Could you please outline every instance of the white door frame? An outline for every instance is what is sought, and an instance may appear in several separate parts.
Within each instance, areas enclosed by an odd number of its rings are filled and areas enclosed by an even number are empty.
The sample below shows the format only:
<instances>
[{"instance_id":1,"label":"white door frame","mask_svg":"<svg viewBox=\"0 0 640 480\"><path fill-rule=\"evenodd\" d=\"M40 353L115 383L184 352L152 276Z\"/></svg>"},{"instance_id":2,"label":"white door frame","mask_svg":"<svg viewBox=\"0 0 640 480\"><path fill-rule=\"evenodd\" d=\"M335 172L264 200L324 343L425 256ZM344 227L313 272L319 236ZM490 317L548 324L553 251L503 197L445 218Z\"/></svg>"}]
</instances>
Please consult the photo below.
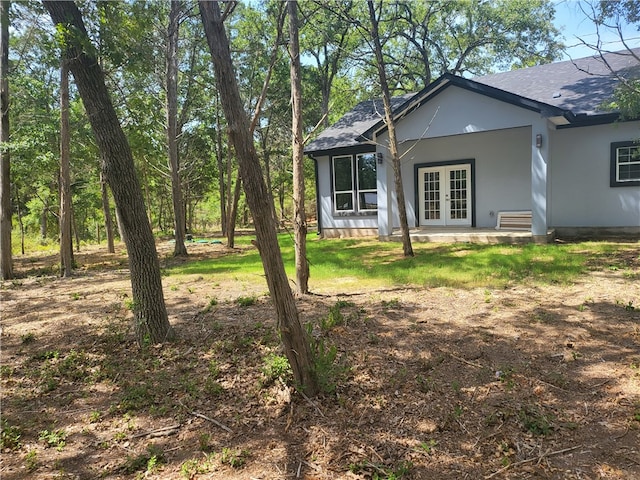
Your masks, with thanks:
<instances>
[{"instance_id":1,"label":"white door frame","mask_svg":"<svg viewBox=\"0 0 640 480\"><path fill-rule=\"evenodd\" d=\"M466 162L435 165L416 165L417 197L418 226L473 226L473 172L472 163ZM428 213L431 218L426 218Z\"/></svg>"}]
</instances>

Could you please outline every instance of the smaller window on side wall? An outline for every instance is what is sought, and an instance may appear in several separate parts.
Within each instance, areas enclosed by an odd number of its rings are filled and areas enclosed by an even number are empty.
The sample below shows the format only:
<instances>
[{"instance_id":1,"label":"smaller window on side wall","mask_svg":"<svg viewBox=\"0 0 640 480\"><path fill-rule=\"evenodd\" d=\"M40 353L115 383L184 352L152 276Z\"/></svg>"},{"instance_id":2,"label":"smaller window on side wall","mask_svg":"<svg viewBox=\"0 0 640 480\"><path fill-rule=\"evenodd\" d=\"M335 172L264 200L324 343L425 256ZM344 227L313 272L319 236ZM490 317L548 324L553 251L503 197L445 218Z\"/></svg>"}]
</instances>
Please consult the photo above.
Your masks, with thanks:
<instances>
[{"instance_id":1,"label":"smaller window on side wall","mask_svg":"<svg viewBox=\"0 0 640 480\"><path fill-rule=\"evenodd\" d=\"M611 144L610 175L610 187L636 186L640 186L640 143L631 141L625 142L615 142Z\"/></svg>"},{"instance_id":2,"label":"smaller window on side wall","mask_svg":"<svg viewBox=\"0 0 640 480\"><path fill-rule=\"evenodd\" d=\"M377 165L375 153L367 153L365 154L360 154L356 156L357 162L357 179L358 201L358 207L359 211L376 211L378 206L377 197Z\"/></svg>"},{"instance_id":3,"label":"smaller window on side wall","mask_svg":"<svg viewBox=\"0 0 640 480\"><path fill-rule=\"evenodd\" d=\"M351 212L355 210L354 205L355 205L354 198L355 191L354 186L353 163L351 154L350 155L338 156L332 158L333 169L333 204L336 212Z\"/></svg>"}]
</instances>

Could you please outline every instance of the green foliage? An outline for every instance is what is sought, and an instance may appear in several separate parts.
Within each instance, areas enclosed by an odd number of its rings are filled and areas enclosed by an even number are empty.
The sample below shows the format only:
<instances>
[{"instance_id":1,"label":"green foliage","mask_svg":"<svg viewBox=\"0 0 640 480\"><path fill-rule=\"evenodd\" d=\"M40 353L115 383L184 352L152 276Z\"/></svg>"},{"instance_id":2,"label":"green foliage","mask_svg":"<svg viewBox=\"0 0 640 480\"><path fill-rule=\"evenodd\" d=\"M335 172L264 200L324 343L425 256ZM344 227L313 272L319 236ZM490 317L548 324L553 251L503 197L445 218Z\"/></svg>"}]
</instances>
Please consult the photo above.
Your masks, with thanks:
<instances>
[{"instance_id":1,"label":"green foliage","mask_svg":"<svg viewBox=\"0 0 640 480\"><path fill-rule=\"evenodd\" d=\"M55 447L59 452L63 449L66 444L66 439L67 433L63 430L59 429L57 430L44 430L39 432L38 439L44 442L46 447Z\"/></svg>"},{"instance_id":2,"label":"green foliage","mask_svg":"<svg viewBox=\"0 0 640 480\"><path fill-rule=\"evenodd\" d=\"M340 381L347 373L349 369L338 357L338 351L335 345L330 345L326 343L324 338L315 338L313 335L313 325L309 323L306 326L306 334L310 342L310 346L314 363L314 369L319 386L321 391L330 394L334 393L337 385Z\"/></svg>"},{"instance_id":3,"label":"green foliage","mask_svg":"<svg viewBox=\"0 0 640 480\"><path fill-rule=\"evenodd\" d=\"M564 284L572 282L579 275L589 270L603 268L611 263L611 258L622 255L632 247L626 244L617 244L602 242L587 242L568 244L524 245L442 244L418 243L414 245L415 258L404 258L398 252L398 245L394 243L357 239L342 239L322 240L310 235L307 240L307 253L312 265L312 278L316 285L333 285L336 278L341 278L345 289L355 286L369 286L373 288L384 286L413 285L429 287L454 286L460 288L475 288L498 289L522 281L539 284ZM168 267L167 274L196 274L203 275L232 274L240 280L250 282L262 281L263 267L257 251L246 251L242 253ZM294 256L293 243L288 234L282 234L279 239L288 274L293 275Z\"/></svg>"},{"instance_id":4,"label":"green foliage","mask_svg":"<svg viewBox=\"0 0 640 480\"><path fill-rule=\"evenodd\" d=\"M128 456L123 465L119 469L122 473L131 474L141 471L145 471L150 474L154 472L159 465L167 462L163 451L161 447L154 444L149 444L146 449L146 452L133 456Z\"/></svg>"},{"instance_id":5,"label":"green foliage","mask_svg":"<svg viewBox=\"0 0 640 480\"><path fill-rule=\"evenodd\" d=\"M242 307L246 307L254 305L257 301L257 297L255 296L239 296L241 297L236 298L236 304Z\"/></svg>"},{"instance_id":6,"label":"green foliage","mask_svg":"<svg viewBox=\"0 0 640 480\"><path fill-rule=\"evenodd\" d=\"M321 320L321 329L326 332L336 326L344 324L344 317L341 311L341 304L337 303L331 307L327 316Z\"/></svg>"},{"instance_id":7,"label":"green foliage","mask_svg":"<svg viewBox=\"0 0 640 480\"><path fill-rule=\"evenodd\" d=\"M35 334L32 332L31 332L21 335L21 342L23 345L27 345L31 344L35 342L36 338Z\"/></svg>"},{"instance_id":8,"label":"green foliage","mask_svg":"<svg viewBox=\"0 0 640 480\"><path fill-rule=\"evenodd\" d=\"M286 383L290 383L293 377L293 373L288 360L285 356L270 353L265 358L263 362L263 366L261 370L263 375L263 385L267 386L279 379Z\"/></svg>"},{"instance_id":9,"label":"green foliage","mask_svg":"<svg viewBox=\"0 0 640 480\"><path fill-rule=\"evenodd\" d=\"M37 451L34 449L30 449L25 456L25 469L29 472L33 472L37 470L39 466L39 462L37 456Z\"/></svg>"},{"instance_id":10,"label":"green foliage","mask_svg":"<svg viewBox=\"0 0 640 480\"><path fill-rule=\"evenodd\" d=\"M12 450L19 449L21 446L20 440L22 433L20 427L14 425L10 425L3 417L0 421L1 430L0 431L0 450L6 450L4 449Z\"/></svg>"},{"instance_id":11,"label":"green foliage","mask_svg":"<svg viewBox=\"0 0 640 480\"><path fill-rule=\"evenodd\" d=\"M235 449L224 447L221 452L219 457L220 463L228 465L234 468L238 468L242 467L245 463L248 456L249 456L249 452L245 450Z\"/></svg>"},{"instance_id":12,"label":"green foliage","mask_svg":"<svg viewBox=\"0 0 640 480\"><path fill-rule=\"evenodd\" d=\"M535 405L525 405L519 409L518 416L523 428L535 435L546 435L550 433L553 428L552 420L549 415L544 412L541 408Z\"/></svg>"}]
</instances>

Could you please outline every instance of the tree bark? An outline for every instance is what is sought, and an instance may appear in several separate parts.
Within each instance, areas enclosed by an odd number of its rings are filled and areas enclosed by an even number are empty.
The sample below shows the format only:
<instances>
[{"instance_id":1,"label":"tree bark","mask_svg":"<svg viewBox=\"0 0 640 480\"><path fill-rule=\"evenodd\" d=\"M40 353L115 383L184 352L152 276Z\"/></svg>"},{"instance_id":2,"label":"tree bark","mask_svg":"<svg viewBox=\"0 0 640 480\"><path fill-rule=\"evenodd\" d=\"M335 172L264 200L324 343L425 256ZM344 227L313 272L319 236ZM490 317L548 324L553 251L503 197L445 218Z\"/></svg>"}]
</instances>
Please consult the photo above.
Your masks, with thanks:
<instances>
[{"instance_id":1,"label":"tree bark","mask_svg":"<svg viewBox=\"0 0 640 480\"><path fill-rule=\"evenodd\" d=\"M8 49L9 37L9 13L10 1L0 0L0 123L0 277L5 280L13 278L12 245L11 247L12 216L10 170L10 152L8 144L10 132L9 115Z\"/></svg>"},{"instance_id":2,"label":"tree bark","mask_svg":"<svg viewBox=\"0 0 640 480\"><path fill-rule=\"evenodd\" d=\"M404 257L414 256L409 231L404 191L401 170L401 161L397 146L397 142L389 89L386 75L385 66L379 34L378 21L372 0L367 0L372 29L371 34L374 47L377 66L382 93L385 116L385 122L387 126L389 138L389 147L394 173L394 181L397 199Z\"/></svg>"},{"instance_id":3,"label":"tree bark","mask_svg":"<svg viewBox=\"0 0 640 480\"><path fill-rule=\"evenodd\" d=\"M61 62L60 76L60 177L59 182L60 200L59 227L60 245L61 277L70 277L73 273L73 255L72 224L71 220L72 208L70 178L70 136L69 113L69 72L67 61L63 59Z\"/></svg>"},{"instance_id":4,"label":"tree bark","mask_svg":"<svg viewBox=\"0 0 640 480\"><path fill-rule=\"evenodd\" d=\"M168 156L171 181L174 218L174 234L175 239L174 250L174 256L187 256L187 250L185 245L186 223L182 189L180 175L180 166L178 148L178 55L179 25L181 10L181 1L171 0L168 31L166 55L167 121Z\"/></svg>"},{"instance_id":5,"label":"tree bark","mask_svg":"<svg viewBox=\"0 0 640 480\"><path fill-rule=\"evenodd\" d=\"M254 221L258 246L271 296L276 311L277 323L285 352L293 371L296 384L308 395L316 395L319 389L309 340L300 322L295 300L285 273L283 261L271 212L273 199L268 193L251 134L249 121L243 106L233 68L229 43L223 23L223 16L218 2L200 0L199 4L201 17L212 58L218 87L229 130L229 136L238 158L241 175L247 199Z\"/></svg>"},{"instance_id":6,"label":"tree bark","mask_svg":"<svg viewBox=\"0 0 640 480\"><path fill-rule=\"evenodd\" d=\"M113 220L112 217L109 203L109 199L107 185L102 173L100 173L101 195L101 200L104 219L105 225L105 229L107 240L107 247L108 253L115 253Z\"/></svg>"},{"instance_id":7,"label":"tree bark","mask_svg":"<svg viewBox=\"0 0 640 480\"><path fill-rule=\"evenodd\" d=\"M306 244L307 228L305 206L304 161L304 153L302 115L302 93L299 36L297 1L289 0L287 4L289 19L289 45L292 113L292 145L293 167L293 213L295 248L296 292L299 295L309 294L309 264L307 258Z\"/></svg>"},{"instance_id":8,"label":"tree bark","mask_svg":"<svg viewBox=\"0 0 640 480\"><path fill-rule=\"evenodd\" d=\"M68 61L85 108L101 154L101 165L104 176L112 191L122 226L128 253L131 278L135 329L138 342L141 346L151 343L159 343L171 338L174 334L169 323L163 294L159 262L153 235L145 210L145 205L130 146L119 122L104 81L104 75L96 59L79 10L73 2L43 0L44 4L57 28L65 34L63 54Z\"/></svg>"}]
</instances>

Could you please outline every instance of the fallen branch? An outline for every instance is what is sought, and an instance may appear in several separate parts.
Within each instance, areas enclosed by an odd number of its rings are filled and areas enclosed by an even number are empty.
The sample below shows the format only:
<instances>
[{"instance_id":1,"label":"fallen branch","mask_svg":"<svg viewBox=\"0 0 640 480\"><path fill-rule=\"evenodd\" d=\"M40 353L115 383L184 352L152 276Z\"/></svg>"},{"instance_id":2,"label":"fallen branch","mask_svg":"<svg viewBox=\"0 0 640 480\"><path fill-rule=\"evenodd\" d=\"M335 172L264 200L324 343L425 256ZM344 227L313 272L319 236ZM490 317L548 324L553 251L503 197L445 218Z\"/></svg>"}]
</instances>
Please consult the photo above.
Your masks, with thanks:
<instances>
[{"instance_id":1,"label":"fallen branch","mask_svg":"<svg viewBox=\"0 0 640 480\"><path fill-rule=\"evenodd\" d=\"M325 416L318 406L305 394L300 390L298 390L298 391L306 401L310 403L316 409L320 415L324 418Z\"/></svg>"},{"instance_id":2,"label":"fallen branch","mask_svg":"<svg viewBox=\"0 0 640 480\"><path fill-rule=\"evenodd\" d=\"M148 436L156 437L157 436L167 436L173 434L177 432L181 425L179 424L175 424L168 426L162 427L133 435L129 438L133 439Z\"/></svg>"},{"instance_id":3,"label":"fallen branch","mask_svg":"<svg viewBox=\"0 0 640 480\"><path fill-rule=\"evenodd\" d=\"M453 358L461 362L479 369L485 368L483 366L469 361L463 358L449 352L447 353Z\"/></svg>"},{"instance_id":4,"label":"fallen branch","mask_svg":"<svg viewBox=\"0 0 640 480\"><path fill-rule=\"evenodd\" d=\"M234 433L233 432L230 428L218 421L214 419L200 413L193 411L195 412L189 412L190 414L195 416L206 420L221 428L226 431L230 433Z\"/></svg>"},{"instance_id":5,"label":"fallen branch","mask_svg":"<svg viewBox=\"0 0 640 480\"><path fill-rule=\"evenodd\" d=\"M197 417L201 418L210 422L229 433L234 433L231 429L222 423L216 420L198 412L192 411L188 408L180 401L177 402L190 414Z\"/></svg>"},{"instance_id":6,"label":"fallen branch","mask_svg":"<svg viewBox=\"0 0 640 480\"><path fill-rule=\"evenodd\" d=\"M543 458L558 455L572 451L582 447L582 445L576 445L578 446L571 447L564 449L551 452L547 452L537 457L534 457L524 460L510 464L493 473L489 475L484 477L486 480L494 477L502 473L510 468L518 466L535 461L540 462Z\"/></svg>"}]
</instances>

